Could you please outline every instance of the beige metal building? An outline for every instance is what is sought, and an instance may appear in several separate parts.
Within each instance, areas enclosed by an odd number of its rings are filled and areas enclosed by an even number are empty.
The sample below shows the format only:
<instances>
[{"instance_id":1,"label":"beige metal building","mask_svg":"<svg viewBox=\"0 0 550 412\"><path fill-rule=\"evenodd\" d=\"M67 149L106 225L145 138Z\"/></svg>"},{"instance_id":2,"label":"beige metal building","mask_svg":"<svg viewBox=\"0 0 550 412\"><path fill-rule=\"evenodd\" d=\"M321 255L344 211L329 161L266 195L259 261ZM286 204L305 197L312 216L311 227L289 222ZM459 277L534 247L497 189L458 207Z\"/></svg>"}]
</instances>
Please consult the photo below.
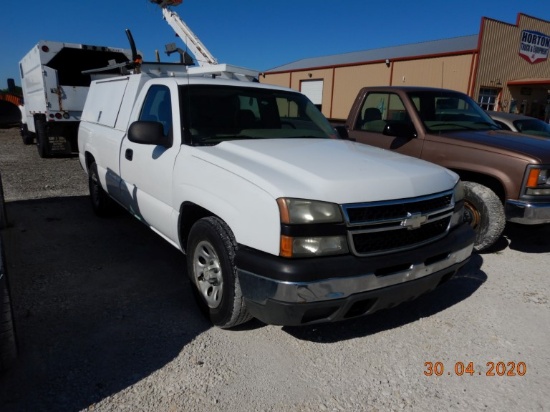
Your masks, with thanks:
<instances>
[{"instance_id":1,"label":"beige metal building","mask_svg":"<svg viewBox=\"0 0 550 412\"><path fill-rule=\"evenodd\" d=\"M322 111L327 117L334 119L345 119L359 89L364 86L399 85L440 87L462 91L470 95L485 109L522 113L541 118L545 116L550 95L550 21L519 13L515 25L483 17L479 34L448 39L300 60L267 71L260 76L260 82L290 87L306 94Z\"/></svg>"}]
</instances>

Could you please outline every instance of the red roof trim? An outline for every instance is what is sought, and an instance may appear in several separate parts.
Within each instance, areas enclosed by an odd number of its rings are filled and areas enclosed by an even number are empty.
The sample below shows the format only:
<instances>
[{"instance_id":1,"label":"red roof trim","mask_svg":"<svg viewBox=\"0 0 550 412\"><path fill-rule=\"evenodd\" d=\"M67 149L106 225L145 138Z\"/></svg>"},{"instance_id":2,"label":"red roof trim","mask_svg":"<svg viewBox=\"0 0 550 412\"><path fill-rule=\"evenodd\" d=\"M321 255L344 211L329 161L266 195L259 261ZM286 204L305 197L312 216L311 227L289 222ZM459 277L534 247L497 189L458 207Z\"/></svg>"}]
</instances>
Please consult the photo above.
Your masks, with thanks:
<instances>
[{"instance_id":1,"label":"red roof trim","mask_svg":"<svg viewBox=\"0 0 550 412\"><path fill-rule=\"evenodd\" d=\"M542 79L536 78L532 78L534 79L523 79L511 80L507 82L508 87L509 86L520 85L539 85L550 84L550 78Z\"/></svg>"},{"instance_id":2,"label":"red roof trim","mask_svg":"<svg viewBox=\"0 0 550 412\"><path fill-rule=\"evenodd\" d=\"M339 68L345 67L362 66L368 64L374 64L385 63L386 59L381 59L379 60L365 61L334 65L318 66L313 66L313 67L279 71L265 71L266 75L308 71L317 70L321 70ZM446 57L472 54L478 51L477 49L471 49L445 53L421 55L395 58L389 60L392 62L418 60L428 58Z\"/></svg>"}]
</instances>

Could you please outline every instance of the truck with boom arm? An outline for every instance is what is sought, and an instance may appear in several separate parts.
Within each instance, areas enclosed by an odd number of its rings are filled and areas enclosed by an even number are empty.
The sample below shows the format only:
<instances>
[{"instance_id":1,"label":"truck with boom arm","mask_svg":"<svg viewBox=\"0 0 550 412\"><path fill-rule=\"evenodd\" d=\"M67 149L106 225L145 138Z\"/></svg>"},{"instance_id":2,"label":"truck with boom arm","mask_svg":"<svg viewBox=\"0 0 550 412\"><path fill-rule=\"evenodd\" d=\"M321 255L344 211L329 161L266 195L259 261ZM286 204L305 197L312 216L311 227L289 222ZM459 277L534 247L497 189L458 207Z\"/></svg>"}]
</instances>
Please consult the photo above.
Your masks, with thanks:
<instances>
[{"instance_id":1,"label":"truck with boom arm","mask_svg":"<svg viewBox=\"0 0 550 412\"><path fill-rule=\"evenodd\" d=\"M430 163L353 142L338 140L330 123L304 95L290 89L260 84L252 71L228 65L196 67L166 63L144 63L134 73L93 81L87 98L79 129L79 160L88 177L92 209L100 216L108 216L115 202L188 257L185 269L199 305L215 326L229 329L254 317L268 324L301 325L335 321L366 315L422 295L451 279L467 262L473 249L474 232L463 220L463 186L457 174Z\"/></svg>"}]
</instances>

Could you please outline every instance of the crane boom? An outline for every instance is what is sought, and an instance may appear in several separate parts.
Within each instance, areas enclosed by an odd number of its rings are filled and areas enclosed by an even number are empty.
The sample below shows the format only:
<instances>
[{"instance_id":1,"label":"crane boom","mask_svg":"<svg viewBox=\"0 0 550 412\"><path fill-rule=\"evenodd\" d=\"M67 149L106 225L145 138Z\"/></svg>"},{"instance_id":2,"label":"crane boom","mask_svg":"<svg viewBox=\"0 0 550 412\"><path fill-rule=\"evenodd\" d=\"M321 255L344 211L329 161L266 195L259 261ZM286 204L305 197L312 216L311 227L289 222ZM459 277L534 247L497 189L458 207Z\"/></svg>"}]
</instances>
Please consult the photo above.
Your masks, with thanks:
<instances>
[{"instance_id":1,"label":"crane boom","mask_svg":"<svg viewBox=\"0 0 550 412\"><path fill-rule=\"evenodd\" d=\"M199 66L206 66L217 65L217 61L200 40L185 23L176 12L172 11L167 6L174 2L168 2L156 0L151 0L151 2L159 5L162 9L163 16L166 21L186 45L196 59ZM179 4L177 1L173 4Z\"/></svg>"}]
</instances>

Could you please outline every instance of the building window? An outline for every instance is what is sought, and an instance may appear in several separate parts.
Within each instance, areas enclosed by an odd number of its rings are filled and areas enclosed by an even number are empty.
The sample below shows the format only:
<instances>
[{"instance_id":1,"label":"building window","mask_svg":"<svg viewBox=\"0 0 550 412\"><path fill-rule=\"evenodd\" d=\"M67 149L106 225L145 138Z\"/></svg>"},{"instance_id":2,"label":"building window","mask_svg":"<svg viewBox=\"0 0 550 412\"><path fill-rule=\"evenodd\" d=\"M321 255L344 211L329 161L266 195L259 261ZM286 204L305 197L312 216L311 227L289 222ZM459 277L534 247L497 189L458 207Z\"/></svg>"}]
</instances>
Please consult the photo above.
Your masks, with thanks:
<instances>
[{"instance_id":1,"label":"building window","mask_svg":"<svg viewBox=\"0 0 550 412\"><path fill-rule=\"evenodd\" d=\"M478 100L478 103L481 108L485 110L491 110L489 111L495 110L495 106L497 102L497 98L501 89L491 88L480 88Z\"/></svg>"}]
</instances>

